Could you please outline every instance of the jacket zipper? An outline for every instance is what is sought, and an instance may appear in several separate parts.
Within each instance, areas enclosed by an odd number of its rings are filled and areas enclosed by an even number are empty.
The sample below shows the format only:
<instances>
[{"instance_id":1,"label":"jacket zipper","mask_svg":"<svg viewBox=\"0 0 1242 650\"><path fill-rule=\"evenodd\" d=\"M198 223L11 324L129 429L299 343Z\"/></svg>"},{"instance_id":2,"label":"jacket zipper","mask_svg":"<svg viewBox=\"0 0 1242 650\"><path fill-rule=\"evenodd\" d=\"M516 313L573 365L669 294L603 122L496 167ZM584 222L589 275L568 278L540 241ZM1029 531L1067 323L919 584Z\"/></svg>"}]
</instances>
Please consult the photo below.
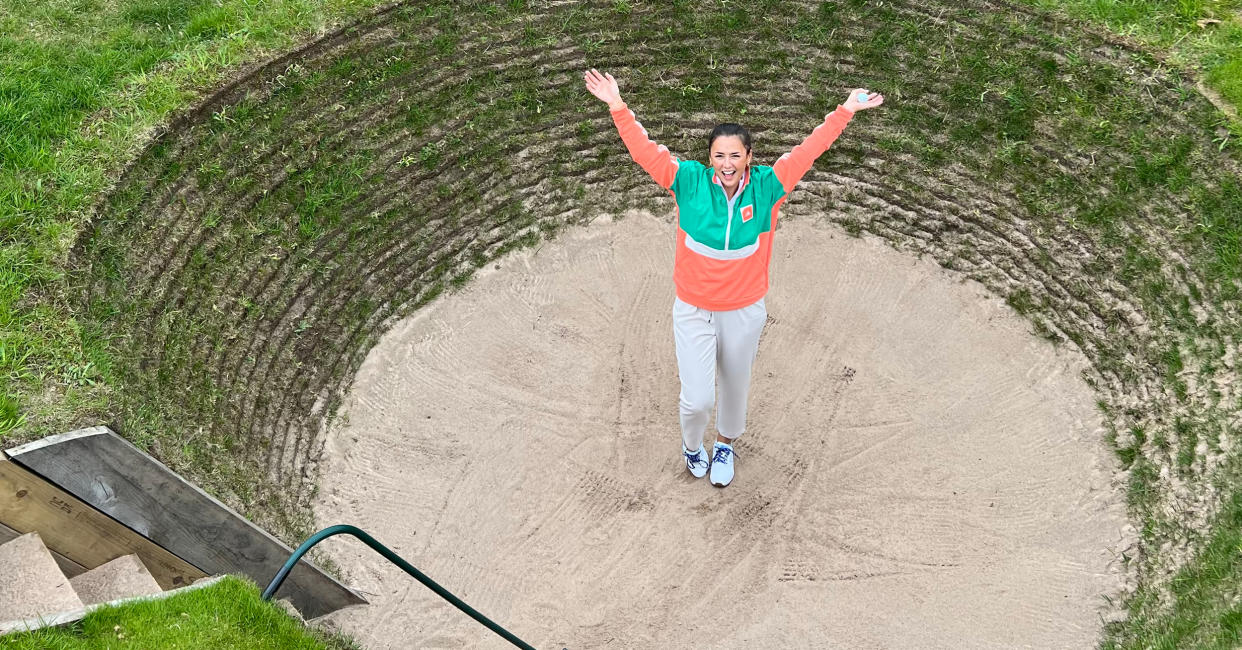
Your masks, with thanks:
<instances>
[{"instance_id":1,"label":"jacket zipper","mask_svg":"<svg viewBox=\"0 0 1242 650\"><path fill-rule=\"evenodd\" d=\"M740 197L741 187L738 188L738 194L735 195L733 200L730 200L722 185L721 187L722 194L725 194L727 209L726 236L724 246L724 250L729 250L729 245L731 230L733 207L734 205Z\"/></svg>"},{"instance_id":2,"label":"jacket zipper","mask_svg":"<svg viewBox=\"0 0 1242 650\"><path fill-rule=\"evenodd\" d=\"M733 206L740 198L740 194L743 188L740 184L733 200L730 200L722 185L719 186L726 199L726 204L728 208L728 214L726 226L726 235L724 247L724 250L729 250L729 244L731 229Z\"/></svg>"}]
</instances>

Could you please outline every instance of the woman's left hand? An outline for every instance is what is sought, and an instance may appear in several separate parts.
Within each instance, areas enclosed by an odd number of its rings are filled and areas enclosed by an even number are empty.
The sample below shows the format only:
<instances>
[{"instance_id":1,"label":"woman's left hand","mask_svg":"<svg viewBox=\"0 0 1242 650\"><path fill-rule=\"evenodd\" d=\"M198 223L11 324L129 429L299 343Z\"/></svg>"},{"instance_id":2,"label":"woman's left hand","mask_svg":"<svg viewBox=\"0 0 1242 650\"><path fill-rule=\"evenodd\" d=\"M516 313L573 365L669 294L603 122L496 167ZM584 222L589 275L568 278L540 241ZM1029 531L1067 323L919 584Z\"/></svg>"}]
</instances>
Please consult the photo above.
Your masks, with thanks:
<instances>
[{"instance_id":1,"label":"woman's left hand","mask_svg":"<svg viewBox=\"0 0 1242 650\"><path fill-rule=\"evenodd\" d=\"M875 108L883 104L883 95L877 93L873 94L864 89L854 89L850 94L849 98L841 105L845 108L853 112L866 109ZM868 93L867 101L863 102L859 102L859 95L863 93Z\"/></svg>"}]
</instances>

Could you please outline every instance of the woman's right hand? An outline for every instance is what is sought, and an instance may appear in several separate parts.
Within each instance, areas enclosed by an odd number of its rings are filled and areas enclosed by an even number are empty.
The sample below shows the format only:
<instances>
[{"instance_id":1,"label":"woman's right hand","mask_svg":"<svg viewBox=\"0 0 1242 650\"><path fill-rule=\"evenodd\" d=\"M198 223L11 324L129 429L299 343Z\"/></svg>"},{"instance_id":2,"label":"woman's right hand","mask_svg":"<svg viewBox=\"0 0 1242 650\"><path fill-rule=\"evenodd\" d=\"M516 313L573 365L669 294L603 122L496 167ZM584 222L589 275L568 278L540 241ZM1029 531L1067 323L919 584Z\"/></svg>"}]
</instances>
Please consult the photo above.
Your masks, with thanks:
<instances>
[{"instance_id":1,"label":"woman's right hand","mask_svg":"<svg viewBox=\"0 0 1242 650\"><path fill-rule=\"evenodd\" d=\"M602 101L608 104L610 110L615 110L624 106L624 102L621 99L617 82L611 74L602 74L593 68L583 75L588 91Z\"/></svg>"}]
</instances>

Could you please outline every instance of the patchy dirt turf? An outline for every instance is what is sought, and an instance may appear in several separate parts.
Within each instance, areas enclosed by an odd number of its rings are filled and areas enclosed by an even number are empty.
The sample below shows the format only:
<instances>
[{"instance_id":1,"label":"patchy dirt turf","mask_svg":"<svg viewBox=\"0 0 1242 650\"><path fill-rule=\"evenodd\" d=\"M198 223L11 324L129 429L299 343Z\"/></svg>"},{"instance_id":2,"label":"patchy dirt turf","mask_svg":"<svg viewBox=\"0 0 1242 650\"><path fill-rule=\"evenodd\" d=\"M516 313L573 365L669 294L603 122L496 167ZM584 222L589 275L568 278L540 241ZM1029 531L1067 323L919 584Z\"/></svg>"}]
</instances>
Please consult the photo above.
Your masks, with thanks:
<instances>
[{"instance_id":1,"label":"patchy dirt turf","mask_svg":"<svg viewBox=\"0 0 1242 650\"><path fill-rule=\"evenodd\" d=\"M599 213L636 207L658 211L665 197L630 161L604 111L579 87L583 67L606 69L623 81L623 94L655 138L686 157L700 156L709 127L734 118L755 127L758 162L773 162L855 86L882 89L887 106L861 119L811 171L783 211L788 218L831 223L850 233L867 232L978 280L1031 320L1035 333L1079 349L1092 364L1083 376L1098 393L1142 536L1130 583L1159 586L1200 542L1222 498L1216 487L1229 471L1242 406L1234 377L1239 331L1236 243L1227 237L1242 200L1237 161L1217 153L1211 105L1180 74L1128 45L1008 4L760 2L743 9L596 2L493 5L398 5L246 74L173 123L118 182L75 250L83 319L91 335L110 338L125 366L116 426L134 438L154 428L180 429L195 459L168 448L161 454L267 524L289 531L312 503L326 426L359 365L385 328L511 249L533 245ZM715 44L733 38L728 59Z\"/></svg>"}]
</instances>

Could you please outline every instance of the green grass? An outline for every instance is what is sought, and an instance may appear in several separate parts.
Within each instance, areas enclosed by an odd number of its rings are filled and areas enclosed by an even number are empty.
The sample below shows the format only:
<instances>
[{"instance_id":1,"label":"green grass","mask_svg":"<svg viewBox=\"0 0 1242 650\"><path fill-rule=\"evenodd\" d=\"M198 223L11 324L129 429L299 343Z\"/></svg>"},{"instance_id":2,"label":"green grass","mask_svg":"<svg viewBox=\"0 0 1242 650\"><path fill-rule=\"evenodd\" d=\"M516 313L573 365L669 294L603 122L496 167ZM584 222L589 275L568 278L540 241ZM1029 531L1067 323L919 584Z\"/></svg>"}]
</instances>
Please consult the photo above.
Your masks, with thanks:
<instances>
[{"instance_id":1,"label":"green grass","mask_svg":"<svg viewBox=\"0 0 1242 650\"><path fill-rule=\"evenodd\" d=\"M141 135L218 83L236 66L288 48L317 30L382 3L360 0L201 3L172 0L83 7L79 3L2 0L0 4L0 376L5 400L0 406L0 440L12 430L56 431L79 422L97 421L106 414L110 396L107 351L84 340L64 284L66 255L93 200L142 144Z\"/></svg>"},{"instance_id":2,"label":"green grass","mask_svg":"<svg viewBox=\"0 0 1242 650\"><path fill-rule=\"evenodd\" d=\"M1032 4L1046 9L1060 11L1073 17L1104 26L1110 31L1151 45L1157 50L1166 53L1172 63L1200 69L1204 78L1235 108L1242 107L1242 0L1179 0L1172 2L1161 0L1026 0ZM1242 131L1235 131L1234 137L1242 137Z\"/></svg>"},{"instance_id":3,"label":"green grass","mask_svg":"<svg viewBox=\"0 0 1242 650\"><path fill-rule=\"evenodd\" d=\"M1242 641L1242 606L1237 602L1242 584L1242 493L1235 492L1225 502L1213 526L1210 538L1196 557L1175 575L1168 592L1141 587L1129 603L1130 619L1124 623L1110 624L1110 632L1118 637L1129 638L1131 642L1109 641L1101 646L1106 650L1118 650L1122 648L1142 648L1146 650L1180 650L1190 648L1205 650L1225 650L1238 648Z\"/></svg>"},{"instance_id":4,"label":"green grass","mask_svg":"<svg viewBox=\"0 0 1242 650\"><path fill-rule=\"evenodd\" d=\"M50 628L0 637L0 648L19 650L192 650L207 648L215 650L348 650L358 648L350 640L337 636L330 636L308 628L276 605L262 600L258 587L248 580L228 575L215 584L158 600L144 601L101 608L92 612L80 621L63 628Z\"/></svg>"},{"instance_id":5,"label":"green grass","mask_svg":"<svg viewBox=\"0 0 1242 650\"><path fill-rule=\"evenodd\" d=\"M1162 516L1162 466L1194 482L1199 440L1211 441L1240 405L1203 406L1184 376L1238 341L1236 328L1197 323L1194 306L1238 300L1242 263L1242 183L1213 172L1221 157L1237 155L1240 131L1217 114L1195 114L1187 132L1170 137L1151 123L1148 98L1120 68L1086 61L1073 42L973 9L956 16L982 22L982 29L1040 40L1043 50L997 49L864 2L817 3L778 24L725 3L700 6L683 0L665 5L620 1L565 9L556 19L529 25L523 1L455 7L431 3L412 5L408 29L432 33L405 52L354 51L320 70L287 70L266 102L239 101L198 124L200 145L164 167L160 148L146 154L162 185L188 175L203 187L224 191L257 186L272 169L229 177L248 154L273 141L308 101L333 96L350 115L389 102L388 83L427 64L450 65L479 24L512 28L522 48L578 47L594 61L611 61L649 35L661 41L662 65L635 67L624 90L650 130L673 150L690 156L701 149L701 134L662 125L695 113L739 114L764 91L739 89L703 39L747 37L750 69L789 83L807 80L809 96L781 100L796 115L777 121L756 115L774 134L799 133L841 98L839 69L812 65L796 48L763 50L761 44L789 41L836 59L866 60L849 84L886 89L885 128L868 147L844 137L820 168L880 155L903 161L888 178L894 189L926 198L921 172L957 163L999 195L1014 194L1013 213L1046 235L1030 253L1030 265L1056 277L1061 269L1048 251L1072 234L1097 252L1065 286L1071 297L1087 302L1094 283L1114 284L1168 334L1148 346L1065 322L1059 305L1034 288L1010 288L1002 294L1044 337L1091 350L1097 371L1131 388L1154 376L1174 399L1121 415L1136 442L1116 449L1128 475L1129 506L1153 553L1176 527ZM324 24L365 13L379 2L152 2L86 11L69 2L37 3L0 0L0 378L0 441L25 439L103 420L121 422L128 437L261 521L289 505L259 487L252 469L237 459L270 445L192 429L220 415L228 396L204 364L202 349L228 349L240 325L210 314L187 322L174 309L133 327L151 306L131 295L126 260L148 241L102 242L95 258L105 297L83 308L68 256L91 205L144 146L142 135L244 64L287 49ZM590 99L576 85L554 90L531 68L464 72L457 82L358 136L356 149L334 150L328 133L314 145L320 160L295 172L241 219L218 208L200 218L217 243L188 255L189 277L179 286L188 305L236 305L251 321L278 317L296 283L268 296L232 292L218 281L245 263L296 251L290 264L318 287L336 270L306 252L344 222L342 215L380 185L367 170L386 153L374 147L386 129L412 132L397 166L410 174L476 174L482 169L504 178L525 140L490 137L496 127L518 123L551 128L556 120L579 121L536 171L556 177L629 162L614 145L579 157L600 127ZM1242 102L1242 41L1237 2L1043 2L1039 3L1142 41L1198 74L1234 105ZM472 269L516 247L536 245L566 224L522 208L519 196L497 198L490 222L506 239L492 250L472 241L456 260L437 260L425 286L392 295L392 306L373 295L358 295L334 320L304 313L287 327L298 341L314 341L327 330L356 328L381 309L418 305L470 281ZM1206 551L1186 565L1183 581L1202 581L1210 594L1192 607L1161 607L1159 588L1134 599L1130 623L1113 628L1115 647L1140 647L1190 627L1202 632L1175 637L1224 643L1242 615L1223 597L1226 581L1204 578L1237 571ZM352 223L348 259L366 259L365 235L402 219L423 220L442 231L456 228L484 202L479 185L436 182L432 190L370 220ZM117 342L150 330L164 362L153 373L134 366ZM119 186L104 217L115 222L143 198L139 182ZM1194 77L1175 69L1153 93L1190 102ZM932 94L925 79L902 79L901 52L927 63L928 77L944 81ZM1100 157L1100 164L1066 172L1047 149ZM580 204L588 192L582 183L553 184L551 201ZM970 274L989 253L963 245L950 262ZM875 229L867 216L852 212L838 222L851 235ZM1173 262L1150 238L1165 235L1187 263ZM841 29L868 24L870 38L846 44ZM758 15L778 14L782 4L768 0L749 7ZM1232 519L1227 509L1209 531L1215 541ZM276 527L289 539L310 527L304 522ZM1106 330L1122 319L1099 305ZM653 193L635 198L637 205L657 205ZM1236 482L1221 485L1221 494L1238 495ZM1221 18L1222 24L1199 28L1202 18ZM245 273L272 270L257 261ZM240 371L261 365L252 356Z\"/></svg>"},{"instance_id":6,"label":"green grass","mask_svg":"<svg viewBox=\"0 0 1242 650\"><path fill-rule=\"evenodd\" d=\"M1234 56L1226 58L1208 70L1205 78L1209 84L1217 89L1237 107L1242 106L1242 52ZM1242 45L1239 45L1235 50L1242 51Z\"/></svg>"}]
</instances>

